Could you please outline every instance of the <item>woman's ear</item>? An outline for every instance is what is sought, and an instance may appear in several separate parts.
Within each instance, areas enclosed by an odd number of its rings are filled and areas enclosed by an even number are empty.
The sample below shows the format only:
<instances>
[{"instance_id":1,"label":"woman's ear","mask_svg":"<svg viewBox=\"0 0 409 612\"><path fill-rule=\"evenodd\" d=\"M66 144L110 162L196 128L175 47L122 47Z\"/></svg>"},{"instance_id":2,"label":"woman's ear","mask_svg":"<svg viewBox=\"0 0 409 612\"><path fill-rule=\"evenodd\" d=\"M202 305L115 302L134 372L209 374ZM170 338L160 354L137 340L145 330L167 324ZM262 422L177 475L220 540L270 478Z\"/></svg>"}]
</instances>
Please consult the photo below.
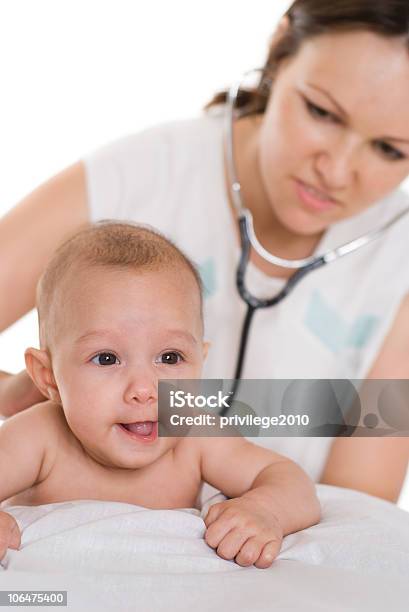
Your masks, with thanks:
<instances>
[{"instance_id":1,"label":"woman's ear","mask_svg":"<svg viewBox=\"0 0 409 612\"><path fill-rule=\"evenodd\" d=\"M288 31L291 26L290 18L289 15L285 14L286 15L283 15L279 21L277 26L276 31L279 35L282 35L288 32Z\"/></svg>"},{"instance_id":2,"label":"woman's ear","mask_svg":"<svg viewBox=\"0 0 409 612\"><path fill-rule=\"evenodd\" d=\"M279 42L282 37L287 33L290 27L290 20L288 15L283 15L276 26L276 27L270 40L270 47L272 47Z\"/></svg>"},{"instance_id":3,"label":"woman's ear","mask_svg":"<svg viewBox=\"0 0 409 612\"><path fill-rule=\"evenodd\" d=\"M61 400L57 385L52 370L51 360L48 354L45 350L41 350L29 347L25 352L25 362L27 371L34 383L44 396L61 405Z\"/></svg>"}]
</instances>

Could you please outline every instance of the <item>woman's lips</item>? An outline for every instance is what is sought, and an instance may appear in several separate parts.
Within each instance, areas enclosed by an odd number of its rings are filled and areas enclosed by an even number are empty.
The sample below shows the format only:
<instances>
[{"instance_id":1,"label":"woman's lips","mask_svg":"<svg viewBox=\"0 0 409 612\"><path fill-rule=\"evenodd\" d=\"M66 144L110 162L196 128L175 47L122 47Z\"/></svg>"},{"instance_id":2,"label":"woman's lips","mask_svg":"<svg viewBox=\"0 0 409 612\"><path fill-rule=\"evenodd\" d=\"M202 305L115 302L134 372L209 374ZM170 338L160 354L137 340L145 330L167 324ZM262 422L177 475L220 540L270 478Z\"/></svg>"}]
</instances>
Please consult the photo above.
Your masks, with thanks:
<instances>
[{"instance_id":1,"label":"woman's lips","mask_svg":"<svg viewBox=\"0 0 409 612\"><path fill-rule=\"evenodd\" d=\"M322 212L333 208L340 205L339 202L323 194L318 192L311 187L299 180L295 178L295 186L297 195L301 202L310 210Z\"/></svg>"}]
</instances>

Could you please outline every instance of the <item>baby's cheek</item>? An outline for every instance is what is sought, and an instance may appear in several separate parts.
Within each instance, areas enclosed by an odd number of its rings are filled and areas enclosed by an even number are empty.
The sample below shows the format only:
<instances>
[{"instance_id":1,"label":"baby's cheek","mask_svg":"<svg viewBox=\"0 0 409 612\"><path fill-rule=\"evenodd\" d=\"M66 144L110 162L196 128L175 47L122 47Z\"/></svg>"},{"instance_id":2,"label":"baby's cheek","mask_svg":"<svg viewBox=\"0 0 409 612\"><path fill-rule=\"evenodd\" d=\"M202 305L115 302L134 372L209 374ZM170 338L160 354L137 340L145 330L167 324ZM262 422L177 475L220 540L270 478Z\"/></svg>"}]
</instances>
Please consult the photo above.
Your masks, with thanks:
<instances>
[{"instance_id":1,"label":"baby's cheek","mask_svg":"<svg viewBox=\"0 0 409 612\"><path fill-rule=\"evenodd\" d=\"M77 438L91 439L95 437L102 423L101 416L97 419L87 407L83 405L73 405L70 404L63 406L63 409L68 426Z\"/></svg>"}]
</instances>

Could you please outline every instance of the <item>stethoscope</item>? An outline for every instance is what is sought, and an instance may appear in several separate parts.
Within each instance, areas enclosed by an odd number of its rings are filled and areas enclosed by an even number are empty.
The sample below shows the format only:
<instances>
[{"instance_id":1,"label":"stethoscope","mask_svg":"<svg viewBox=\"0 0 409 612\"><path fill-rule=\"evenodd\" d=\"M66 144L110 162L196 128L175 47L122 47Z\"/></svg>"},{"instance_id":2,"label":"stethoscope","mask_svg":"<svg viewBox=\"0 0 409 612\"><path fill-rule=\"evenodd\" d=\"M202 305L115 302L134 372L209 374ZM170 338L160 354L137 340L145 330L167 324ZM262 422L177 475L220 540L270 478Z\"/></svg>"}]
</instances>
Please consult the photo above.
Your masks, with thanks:
<instances>
[{"instance_id":1,"label":"stethoscope","mask_svg":"<svg viewBox=\"0 0 409 612\"><path fill-rule=\"evenodd\" d=\"M226 105L225 125L226 167L233 204L237 214L240 235L241 253L236 275L236 284L239 295L247 305L247 309L242 328L233 386L231 387L229 405L231 405L237 391L241 376L251 323L256 310L276 306L286 298L300 281L308 274L346 255L354 252L384 235L387 230L409 212L409 208L401 211L381 227L325 253L297 260L290 260L278 257L272 254L263 247L258 240L254 230L252 214L244 205L234 159L234 138L233 127L237 100L244 78L250 73L262 71L264 69L257 69L245 73L242 78L229 89ZM272 297L261 299L253 295L246 287L245 277L250 255L251 246L266 261L278 266L297 270L286 283L282 290ZM218 413L222 416L226 414L229 408L225 407Z\"/></svg>"}]
</instances>

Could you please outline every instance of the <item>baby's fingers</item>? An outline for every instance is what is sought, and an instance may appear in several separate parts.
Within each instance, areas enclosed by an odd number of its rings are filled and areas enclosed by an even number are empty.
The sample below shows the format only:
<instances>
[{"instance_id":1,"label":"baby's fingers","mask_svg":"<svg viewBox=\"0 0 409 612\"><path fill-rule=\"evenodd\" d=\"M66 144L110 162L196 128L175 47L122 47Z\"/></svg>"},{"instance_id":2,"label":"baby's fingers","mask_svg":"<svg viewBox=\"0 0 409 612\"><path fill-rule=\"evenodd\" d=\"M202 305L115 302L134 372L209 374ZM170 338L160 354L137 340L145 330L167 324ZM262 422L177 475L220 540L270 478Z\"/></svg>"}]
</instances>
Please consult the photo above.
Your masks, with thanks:
<instances>
[{"instance_id":1,"label":"baby's fingers","mask_svg":"<svg viewBox=\"0 0 409 612\"><path fill-rule=\"evenodd\" d=\"M231 530L231 525L224 520L219 519L214 521L207 529L205 533L204 538L206 542L209 546L213 548L217 548L222 541Z\"/></svg>"},{"instance_id":2,"label":"baby's fingers","mask_svg":"<svg viewBox=\"0 0 409 612\"><path fill-rule=\"evenodd\" d=\"M21 542L21 534L18 526L16 522L12 527L9 536L9 540L8 547L12 549L18 550L20 548Z\"/></svg>"},{"instance_id":3,"label":"baby's fingers","mask_svg":"<svg viewBox=\"0 0 409 612\"><path fill-rule=\"evenodd\" d=\"M227 560L233 560L242 548L249 536L249 534L240 529L236 528L228 532L223 538L217 547L217 554L221 557ZM261 550L261 544L260 548L254 560L258 558Z\"/></svg>"},{"instance_id":4,"label":"baby's fingers","mask_svg":"<svg viewBox=\"0 0 409 612\"><path fill-rule=\"evenodd\" d=\"M20 530L16 521L14 517L10 514L4 511L0 511L0 548L5 551L8 548L19 549L21 542L21 537Z\"/></svg>"},{"instance_id":5,"label":"baby's fingers","mask_svg":"<svg viewBox=\"0 0 409 612\"><path fill-rule=\"evenodd\" d=\"M211 506L207 513L206 518L205 516L204 521L206 525L206 527L208 527L217 520L217 519L220 515L225 509L225 507L222 502L221 502Z\"/></svg>"},{"instance_id":6,"label":"baby's fingers","mask_svg":"<svg viewBox=\"0 0 409 612\"><path fill-rule=\"evenodd\" d=\"M257 559L259 559L261 553L263 549L264 540L260 540L255 536L249 538L244 542L235 558L236 563L242 566L249 566L254 564Z\"/></svg>"},{"instance_id":7,"label":"baby's fingers","mask_svg":"<svg viewBox=\"0 0 409 612\"><path fill-rule=\"evenodd\" d=\"M281 548L282 543L282 539L277 539L269 542L264 546L260 555L254 563L255 567L261 569L265 569L271 566L275 558L279 555Z\"/></svg>"}]
</instances>

